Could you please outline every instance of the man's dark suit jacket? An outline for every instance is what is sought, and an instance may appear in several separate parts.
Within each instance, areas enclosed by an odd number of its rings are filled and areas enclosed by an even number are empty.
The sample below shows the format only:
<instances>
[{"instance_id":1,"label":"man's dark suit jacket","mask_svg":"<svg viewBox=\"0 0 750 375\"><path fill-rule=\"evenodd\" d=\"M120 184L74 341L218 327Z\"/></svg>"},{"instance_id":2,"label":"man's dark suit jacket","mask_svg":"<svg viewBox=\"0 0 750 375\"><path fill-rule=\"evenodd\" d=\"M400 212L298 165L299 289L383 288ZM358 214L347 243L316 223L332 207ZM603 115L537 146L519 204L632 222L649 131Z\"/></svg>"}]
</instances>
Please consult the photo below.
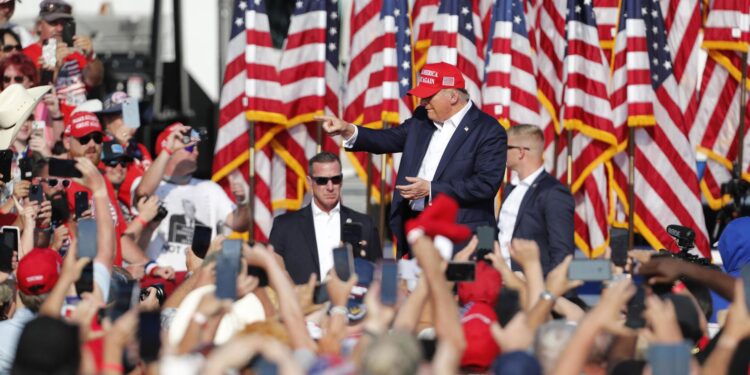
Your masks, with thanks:
<instances>
[{"instance_id":1,"label":"man's dark suit jacket","mask_svg":"<svg viewBox=\"0 0 750 375\"><path fill-rule=\"evenodd\" d=\"M496 222L494 210L494 200L503 178L506 160L507 140L506 132L496 119L485 113L473 104L457 127L442 156L431 184L433 199L439 194L446 194L457 200L460 209L456 221L474 229L478 226L486 225L495 226ZM365 151L378 154L402 152L397 178L396 185L408 185L406 177L417 177L419 170L436 127L428 117L425 108L421 106L414 111L414 116L397 127L385 130L374 130L359 126L357 139L350 151ZM403 253L408 248L404 231L405 221L417 215L409 206L409 200L404 199L396 189L392 199L389 224L398 240L399 253Z\"/></svg>"},{"instance_id":2,"label":"man's dark suit jacket","mask_svg":"<svg viewBox=\"0 0 750 375\"><path fill-rule=\"evenodd\" d=\"M293 280L297 284L306 283L312 273L320 274L320 270L316 238L311 203L300 210L286 213L275 218L270 235L269 243L273 245L276 252L284 259L286 268ZM354 257L366 259L373 262L383 257L377 228L368 216L341 205L340 216L341 226L349 220L361 223L363 236L368 244L364 254L359 250L353 250ZM317 278L321 280L321 274Z\"/></svg>"},{"instance_id":3,"label":"man's dark suit jacket","mask_svg":"<svg viewBox=\"0 0 750 375\"><path fill-rule=\"evenodd\" d=\"M568 188L544 170L529 187L521 202L512 237L535 240L540 248L540 259L544 275L550 271L568 255L574 253L574 200ZM503 195L504 202L515 186L509 184ZM512 265L514 270L520 270L519 266L514 263Z\"/></svg>"}]
</instances>

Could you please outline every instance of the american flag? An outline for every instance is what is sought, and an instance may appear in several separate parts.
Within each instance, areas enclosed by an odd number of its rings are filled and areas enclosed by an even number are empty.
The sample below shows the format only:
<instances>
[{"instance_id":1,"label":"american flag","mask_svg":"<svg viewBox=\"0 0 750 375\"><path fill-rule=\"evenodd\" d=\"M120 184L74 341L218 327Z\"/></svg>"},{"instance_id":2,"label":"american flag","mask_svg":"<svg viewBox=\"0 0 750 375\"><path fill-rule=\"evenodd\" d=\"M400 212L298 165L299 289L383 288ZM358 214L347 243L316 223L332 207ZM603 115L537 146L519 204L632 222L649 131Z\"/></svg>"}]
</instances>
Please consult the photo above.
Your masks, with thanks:
<instances>
[{"instance_id":1,"label":"american flag","mask_svg":"<svg viewBox=\"0 0 750 375\"><path fill-rule=\"evenodd\" d=\"M477 32L481 33L481 25L474 16L475 11L471 0L442 0L439 6L437 16L433 25L431 37L431 43L428 53L427 63L447 62L454 65L463 73L466 83L466 88L471 98L477 105L481 105L481 88L483 80L484 64L480 51L481 47L477 46Z\"/></svg>"},{"instance_id":2,"label":"american flag","mask_svg":"<svg viewBox=\"0 0 750 375\"><path fill-rule=\"evenodd\" d=\"M280 99L280 86L277 79L276 69L279 53L273 49L264 1L248 2L243 0L234 2L232 24L227 51L226 67L221 92L218 128L213 165L213 180L218 182L229 192L229 176L248 180L249 170L248 164L250 144L248 119L254 122L256 134L255 151L256 176L255 180L254 221L253 233L256 240L263 241L267 240L273 220L270 187L271 183L270 166L272 154L268 144L268 134L273 134L272 128L276 131L283 130L283 126L264 122L269 119L283 124L284 116ZM275 92L277 96L269 95ZM238 170L241 176L237 176Z\"/></svg>"},{"instance_id":3,"label":"american flag","mask_svg":"<svg viewBox=\"0 0 750 375\"><path fill-rule=\"evenodd\" d=\"M594 10L600 41L600 45L604 51L608 64L611 60L611 59L617 27L617 23L619 11L619 0L593 0Z\"/></svg>"},{"instance_id":4,"label":"american flag","mask_svg":"<svg viewBox=\"0 0 750 375\"><path fill-rule=\"evenodd\" d=\"M673 73L672 60L660 4L654 0L624 0L621 7L618 33L615 43L612 102L616 129L622 150L629 141L635 143L634 174L635 203L627 200L628 166L628 155L622 151L615 158L614 187L623 209L627 210L629 204L634 204L633 226L655 249L668 248L676 250L675 244L664 228L670 224L680 224L694 229L696 233L695 246L704 257L710 258L710 251L698 188L694 153L687 136L687 131L679 105L675 100L679 95L679 87ZM633 138L627 140L628 126L636 126Z\"/></svg>"},{"instance_id":5,"label":"american flag","mask_svg":"<svg viewBox=\"0 0 750 375\"><path fill-rule=\"evenodd\" d=\"M352 5L350 61L348 75L349 81L345 98L344 120L370 127L382 128L385 122L394 127L411 116L412 100L406 94L413 84L413 66L411 38L412 32L409 20L408 4L407 0L388 0L384 1L354 1ZM347 154L355 170L363 181L367 181L367 165L371 165L370 181L374 200L379 203L382 196L389 197L390 186L386 186L386 193L381 195L380 186L381 175L380 170L381 156L361 152Z\"/></svg>"},{"instance_id":6,"label":"american flag","mask_svg":"<svg viewBox=\"0 0 750 375\"><path fill-rule=\"evenodd\" d=\"M568 137L561 137L558 147L563 155L567 155L568 147L572 147L571 191L576 200L575 219L575 238L577 247L592 257L597 257L604 253L608 242L608 201L607 176L604 163L610 160L616 151L617 141L615 136L608 90L609 74L609 65L601 48L591 0L568 0L566 25L568 43L563 63L565 86L563 108L563 125L567 132L573 132L572 146L568 144ZM568 172L565 164L564 173Z\"/></svg>"},{"instance_id":7,"label":"american flag","mask_svg":"<svg viewBox=\"0 0 750 375\"><path fill-rule=\"evenodd\" d=\"M714 49L731 50L743 52L747 52L750 41L750 1L744 0L713 0L710 5L710 10L705 25L703 47L707 49Z\"/></svg>"},{"instance_id":8,"label":"american flag","mask_svg":"<svg viewBox=\"0 0 750 375\"><path fill-rule=\"evenodd\" d=\"M496 118L506 128L513 124L523 123L540 126L539 103L537 98L535 58L529 42L522 0L499 0L494 10L488 35L489 41L486 55L485 80L482 89L483 102L482 110Z\"/></svg>"},{"instance_id":9,"label":"american flag","mask_svg":"<svg viewBox=\"0 0 750 375\"><path fill-rule=\"evenodd\" d=\"M426 64L428 52L431 42L431 38L433 23L437 16L438 8L440 0L415 0L412 10L413 34L413 44L414 66L414 71L420 71L422 67Z\"/></svg>"},{"instance_id":10,"label":"american flag","mask_svg":"<svg viewBox=\"0 0 750 375\"><path fill-rule=\"evenodd\" d=\"M565 27L567 0L538 0L535 31L538 35L537 62L537 77L538 96L541 106L540 114L541 118L541 123L545 137L545 169L554 172L555 176L562 179L565 175L560 175L561 166L565 165L564 155L560 160L555 153L555 139L561 130L560 121L563 90L563 61L567 44Z\"/></svg>"},{"instance_id":11,"label":"american flag","mask_svg":"<svg viewBox=\"0 0 750 375\"><path fill-rule=\"evenodd\" d=\"M698 145L698 151L708 156L701 183L701 189L710 207L716 211L729 202L730 196L722 196L721 185L732 178L733 163L735 163L738 155L737 142L740 108L740 71L742 62L739 53L732 51L710 51L703 74L700 103L696 118L690 133L691 140ZM750 152L750 138L745 134L744 148L743 174L745 178L750 170L750 162L746 159ZM750 112L745 112L745 123L750 125Z\"/></svg>"},{"instance_id":12,"label":"american flag","mask_svg":"<svg viewBox=\"0 0 750 375\"><path fill-rule=\"evenodd\" d=\"M308 172L308 160L317 153L317 125L314 121L314 116L320 114L338 115L339 81L338 77L340 22L336 0L299 0L294 3L294 9L290 22L288 35L284 45L278 70L287 117L286 130L277 133L269 143L274 151L273 172L273 188L272 193L274 214L301 208L305 200L305 183ZM338 154L339 150L336 141L327 136L322 138L322 150Z\"/></svg>"}]
</instances>

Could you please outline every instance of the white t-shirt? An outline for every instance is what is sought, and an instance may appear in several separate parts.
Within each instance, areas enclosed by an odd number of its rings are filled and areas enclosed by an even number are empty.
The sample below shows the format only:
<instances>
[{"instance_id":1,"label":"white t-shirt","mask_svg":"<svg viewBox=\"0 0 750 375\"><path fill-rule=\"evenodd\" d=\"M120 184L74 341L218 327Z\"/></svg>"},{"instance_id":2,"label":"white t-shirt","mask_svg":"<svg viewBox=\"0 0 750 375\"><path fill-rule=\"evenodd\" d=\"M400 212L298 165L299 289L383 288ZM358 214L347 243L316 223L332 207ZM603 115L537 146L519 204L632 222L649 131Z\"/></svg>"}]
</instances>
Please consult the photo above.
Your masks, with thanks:
<instances>
[{"instance_id":1,"label":"white t-shirt","mask_svg":"<svg viewBox=\"0 0 750 375\"><path fill-rule=\"evenodd\" d=\"M177 271L186 271L186 250L192 243L192 237L193 229L196 223L212 228L212 238L216 235L217 224L224 222L229 214L234 211L235 206L220 186L211 180L201 180L192 178L187 185L176 185L171 183L161 182L155 193L162 201L164 206L168 211L168 215L162 221L152 236L147 252L148 256L162 266L171 266Z\"/></svg>"}]
</instances>

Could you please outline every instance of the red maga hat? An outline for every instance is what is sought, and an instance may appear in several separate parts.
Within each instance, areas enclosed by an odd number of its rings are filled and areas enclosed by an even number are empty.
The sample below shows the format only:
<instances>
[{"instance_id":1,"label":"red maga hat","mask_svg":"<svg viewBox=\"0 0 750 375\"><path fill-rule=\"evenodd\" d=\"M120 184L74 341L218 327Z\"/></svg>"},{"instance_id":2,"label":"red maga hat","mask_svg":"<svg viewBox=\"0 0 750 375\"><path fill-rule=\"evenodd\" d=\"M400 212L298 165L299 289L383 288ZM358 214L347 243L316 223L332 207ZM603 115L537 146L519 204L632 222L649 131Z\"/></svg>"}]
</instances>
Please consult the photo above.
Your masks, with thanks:
<instances>
[{"instance_id":1,"label":"red maga hat","mask_svg":"<svg viewBox=\"0 0 750 375\"><path fill-rule=\"evenodd\" d=\"M433 96L442 89L450 88L465 89L465 81L462 74L458 68L453 65L443 62L432 64L426 64L421 71L419 77L418 86L410 90L407 94L422 98L427 98Z\"/></svg>"}]
</instances>

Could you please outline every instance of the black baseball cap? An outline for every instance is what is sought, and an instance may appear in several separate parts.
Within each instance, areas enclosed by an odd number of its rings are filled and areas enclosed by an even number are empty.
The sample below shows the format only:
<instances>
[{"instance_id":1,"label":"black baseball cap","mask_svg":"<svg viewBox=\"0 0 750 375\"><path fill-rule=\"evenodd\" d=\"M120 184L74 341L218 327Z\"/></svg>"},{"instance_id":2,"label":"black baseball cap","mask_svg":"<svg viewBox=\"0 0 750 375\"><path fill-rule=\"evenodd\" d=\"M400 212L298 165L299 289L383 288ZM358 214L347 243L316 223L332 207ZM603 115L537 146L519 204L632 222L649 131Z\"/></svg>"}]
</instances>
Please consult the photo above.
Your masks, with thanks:
<instances>
[{"instance_id":1,"label":"black baseball cap","mask_svg":"<svg viewBox=\"0 0 750 375\"><path fill-rule=\"evenodd\" d=\"M124 147L115 141L108 141L103 143L101 158L103 162L120 159L132 162L133 158L125 153Z\"/></svg>"},{"instance_id":2,"label":"black baseball cap","mask_svg":"<svg viewBox=\"0 0 750 375\"><path fill-rule=\"evenodd\" d=\"M65 20L72 19L72 6L65 1L61 0L45 0L40 3L39 17L47 22L52 22L60 20Z\"/></svg>"}]
</instances>

